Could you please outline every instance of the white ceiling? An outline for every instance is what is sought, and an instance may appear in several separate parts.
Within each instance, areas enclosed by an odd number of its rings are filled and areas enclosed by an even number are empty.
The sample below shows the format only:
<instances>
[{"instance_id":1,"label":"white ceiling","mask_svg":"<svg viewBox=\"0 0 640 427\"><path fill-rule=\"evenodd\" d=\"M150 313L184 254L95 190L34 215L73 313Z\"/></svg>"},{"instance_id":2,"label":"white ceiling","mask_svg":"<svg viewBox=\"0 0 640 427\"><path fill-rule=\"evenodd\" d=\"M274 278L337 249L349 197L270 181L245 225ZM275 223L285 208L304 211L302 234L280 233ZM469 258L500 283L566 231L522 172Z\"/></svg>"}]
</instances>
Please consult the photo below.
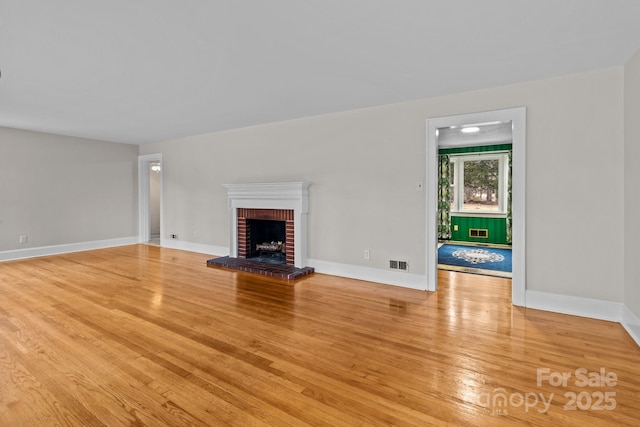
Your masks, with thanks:
<instances>
[{"instance_id":1,"label":"white ceiling","mask_svg":"<svg viewBox=\"0 0 640 427\"><path fill-rule=\"evenodd\" d=\"M0 0L0 126L11 127L135 144L378 105L622 65L640 46L640 0L141 0Z\"/></svg>"},{"instance_id":2,"label":"white ceiling","mask_svg":"<svg viewBox=\"0 0 640 427\"><path fill-rule=\"evenodd\" d=\"M471 123L461 127L456 126L439 128L437 137L438 147L447 148L465 147L483 145L488 145L509 144L513 142L512 121L507 122ZM471 133L463 133L464 127L477 127L479 131Z\"/></svg>"}]
</instances>

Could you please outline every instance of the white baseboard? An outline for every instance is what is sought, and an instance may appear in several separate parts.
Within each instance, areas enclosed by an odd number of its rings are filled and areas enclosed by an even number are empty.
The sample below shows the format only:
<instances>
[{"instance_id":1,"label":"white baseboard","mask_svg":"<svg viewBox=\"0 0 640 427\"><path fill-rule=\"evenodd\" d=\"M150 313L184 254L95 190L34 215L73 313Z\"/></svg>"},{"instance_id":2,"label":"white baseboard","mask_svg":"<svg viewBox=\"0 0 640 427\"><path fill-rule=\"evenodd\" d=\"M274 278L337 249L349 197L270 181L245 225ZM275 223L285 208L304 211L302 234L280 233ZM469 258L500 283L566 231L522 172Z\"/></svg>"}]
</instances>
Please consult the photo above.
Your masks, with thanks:
<instances>
[{"instance_id":1,"label":"white baseboard","mask_svg":"<svg viewBox=\"0 0 640 427\"><path fill-rule=\"evenodd\" d=\"M161 238L160 245L163 247L199 253L216 256L229 256L229 247L224 247L216 246L171 239L165 239Z\"/></svg>"},{"instance_id":2,"label":"white baseboard","mask_svg":"<svg viewBox=\"0 0 640 427\"><path fill-rule=\"evenodd\" d=\"M404 287L421 290L426 290L426 276L403 272L399 272L345 264L312 259L307 259L307 266L312 267L319 273L332 275ZM161 246L163 247L200 253L218 256L228 256L230 251L228 247L215 246L170 239L161 239Z\"/></svg>"},{"instance_id":3,"label":"white baseboard","mask_svg":"<svg viewBox=\"0 0 640 427\"><path fill-rule=\"evenodd\" d=\"M571 296L562 295L528 290L526 293L526 307L529 308L602 320L619 322L639 347L640 345L640 318L633 313L628 307L621 303Z\"/></svg>"},{"instance_id":4,"label":"white baseboard","mask_svg":"<svg viewBox=\"0 0 640 427\"><path fill-rule=\"evenodd\" d=\"M626 306L624 306L621 324L638 345L640 346L640 318L634 313Z\"/></svg>"},{"instance_id":5,"label":"white baseboard","mask_svg":"<svg viewBox=\"0 0 640 427\"><path fill-rule=\"evenodd\" d=\"M134 244L138 243L138 236L113 239L57 245L38 247L4 251L0 252L0 262L46 256L90 250L107 248Z\"/></svg>"},{"instance_id":6,"label":"white baseboard","mask_svg":"<svg viewBox=\"0 0 640 427\"><path fill-rule=\"evenodd\" d=\"M319 273L344 277L410 288L420 290L426 290L426 276L398 271L394 271L332 262L313 259L308 259L308 265L313 268Z\"/></svg>"},{"instance_id":7,"label":"white baseboard","mask_svg":"<svg viewBox=\"0 0 640 427\"><path fill-rule=\"evenodd\" d=\"M542 310L603 320L620 322L622 319L622 310L624 306L622 303L618 303L580 297L570 296L527 290L526 293L526 307L529 308Z\"/></svg>"}]
</instances>

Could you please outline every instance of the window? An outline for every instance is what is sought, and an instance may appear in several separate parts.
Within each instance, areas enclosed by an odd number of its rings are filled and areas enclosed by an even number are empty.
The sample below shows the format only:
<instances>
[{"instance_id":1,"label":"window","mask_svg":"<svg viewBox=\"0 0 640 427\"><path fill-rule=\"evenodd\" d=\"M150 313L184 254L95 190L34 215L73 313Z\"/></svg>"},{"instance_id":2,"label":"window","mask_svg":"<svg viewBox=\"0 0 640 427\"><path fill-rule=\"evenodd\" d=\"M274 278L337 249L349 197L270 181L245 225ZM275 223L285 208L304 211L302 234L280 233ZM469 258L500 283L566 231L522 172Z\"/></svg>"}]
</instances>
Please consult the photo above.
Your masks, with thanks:
<instances>
[{"instance_id":1,"label":"window","mask_svg":"<svg viewBox=\"0 0 640 427\"><path fill-rule=\"evenodd\" d=\"M452 196L451 211L459 213L486 213L505 214L507 210L507 187L506 182L508 162L506 153L478 153L476 154L451 155L451 190Z\"/></svg>"}]
</instances>

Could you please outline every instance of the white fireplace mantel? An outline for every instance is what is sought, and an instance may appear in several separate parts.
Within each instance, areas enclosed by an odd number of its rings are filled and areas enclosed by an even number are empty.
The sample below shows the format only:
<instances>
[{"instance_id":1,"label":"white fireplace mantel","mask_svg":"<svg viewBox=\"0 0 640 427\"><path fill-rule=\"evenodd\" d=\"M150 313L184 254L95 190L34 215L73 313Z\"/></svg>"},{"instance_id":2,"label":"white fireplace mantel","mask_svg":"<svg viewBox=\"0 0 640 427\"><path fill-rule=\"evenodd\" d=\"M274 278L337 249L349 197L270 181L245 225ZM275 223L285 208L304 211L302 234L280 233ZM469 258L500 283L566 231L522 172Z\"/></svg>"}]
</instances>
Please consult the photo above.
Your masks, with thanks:
<instances>
[{"instance_id":1,"label":"white fireplace mantel","mask_svg":"<svg viewBox=\"0 0 640 427\"><path fill-rule=\"evenodd\" d=\"M298 182L252 183L230 184L223 185L227 190L230 225L230 257L238 257L238 236L237 229L238 219L237 208L260 209L286 209L294 211L294 266L300 268L305 267L307 262L307 225L308 203L308 188L311 182L302 181Z\"/></svg>"}]
</instances>

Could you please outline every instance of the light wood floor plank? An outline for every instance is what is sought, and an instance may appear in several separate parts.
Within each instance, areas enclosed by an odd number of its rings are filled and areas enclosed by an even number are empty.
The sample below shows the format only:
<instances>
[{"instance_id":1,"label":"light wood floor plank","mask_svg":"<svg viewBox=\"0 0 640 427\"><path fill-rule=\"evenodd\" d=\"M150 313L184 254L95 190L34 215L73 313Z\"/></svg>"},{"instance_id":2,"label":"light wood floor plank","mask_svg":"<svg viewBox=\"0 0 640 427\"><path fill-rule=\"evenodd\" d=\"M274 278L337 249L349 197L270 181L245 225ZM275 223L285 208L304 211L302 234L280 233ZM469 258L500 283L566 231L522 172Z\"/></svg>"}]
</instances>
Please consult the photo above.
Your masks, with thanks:
<instances>
[{"instance_id":1,"label":"light wood floor plank","mask_svg":"<svg viewBox=\"0 0 640 427\"><path fill-rule=\"evenodd\" d=\"M227 425L252 426L454 425L493 426L528 425L639 425L640 416L640 349L619 324L510 306L510 280L439 271L440 291L431 293L317 274L292 282L206 267L207 256L144 245L136 245L35 259L0 263L0 425L138 426ZM575 370L581 368L594 373L602 368L617 375L616 385L583 386L576 383ZM566 409L571 393L593 403L606 392L616 402L612 410ZM537 369L572 374L566 385L537 384ZM547 412L541 402L526 409L522 399L535 399L550 399ZM501 393L512 400L502 407L496 399Z\"/></svg>"}]
</instances>

